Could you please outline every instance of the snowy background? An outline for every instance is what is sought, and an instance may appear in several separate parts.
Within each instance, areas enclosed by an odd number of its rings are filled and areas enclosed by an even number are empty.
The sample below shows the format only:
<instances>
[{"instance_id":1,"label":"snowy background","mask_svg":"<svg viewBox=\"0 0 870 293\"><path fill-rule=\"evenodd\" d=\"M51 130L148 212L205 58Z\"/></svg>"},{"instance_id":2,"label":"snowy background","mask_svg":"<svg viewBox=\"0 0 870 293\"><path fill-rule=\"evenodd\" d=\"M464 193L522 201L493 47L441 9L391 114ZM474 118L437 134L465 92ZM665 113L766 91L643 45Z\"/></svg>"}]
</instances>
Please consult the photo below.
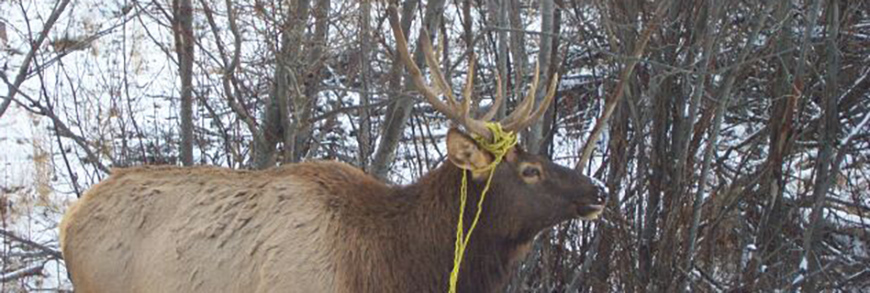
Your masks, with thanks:
<instances>
[{"instance_id":1,"label":"snowy background","mask_svg":"<svg viewBox=\"0 0 870 293\"><path fill-rule=\"evenodd\" d=\"M484 105L491 102L500 61L506 59L509 108L521 99L537 59L550 58L543 72L559 72L561 77L556 105L538 140L524 133L525 144L544 144L543 152L562 165L575 167L586 143L595 147L591 160L578 171L605 181L615 197L601 222L564 224L544 234L507 290L517 292L664 290L683 283L698 291L823 289L850 292L870 287L870 65L870 5L856 1L783 1L768 4L723 1L720 15L700 1L633 1L634 6L619 1L471 0L467 16L462 9L467 2L429 0L412 9L411 42L417 39L426 12L436 10L435 30L446 68L457 94L466 80L466 17L479 63L475 90ZM180 67L173 1L0 0L0 62L3 66L0 88L0 116L0 206L3 248L0 252L0 292L72 291L57 244L58 224L67 207L90 186L107 177L111 168L148 164L180 164ZM382 167L375 162L400 98L420 99L409 86L393 82L394 44L384 1L201 1L193 2L193 162L242 169L259 168L256 132L277 135L271 165L314 159L341 160L370 170L388 169L384 179L399 184L411 182L444 160L443 137L449 123L428 105L414 101L407 117L400 116L399 141ZM651 26L652 34L601 137L589 142L591 132L620 83L619 77L643 34ZM290 101L285 127L270 129L267 112L276 99L277 64L289 67ZM308 125L293 134L301 138L291 154L282 137L291 125ZM711 143L719 101L728 100L716 145ZM771 129L781 130L785 147L781 159L774 159ZM833 125L825 124L828 99L834 99ZM660 26L655 20L660 3L669 4ZM547 24L546 9L555 9L558 22ZM548 35L558 35L556 46L542 45ZM777 118L776 109L787 109L789 119ZM703 157L708 148L714 152L706 168ZM831 183L816 197L816 188L822 181ZM687 256L689 238L699 247ZM819 166L836 172L819 177ZM238 66L226 74L237 52ZM816 248L807 254L805 238ZM690 273L682 265L691 258ZM692 208L699 193L698 209Z\"/></svg>"}]
</instances>

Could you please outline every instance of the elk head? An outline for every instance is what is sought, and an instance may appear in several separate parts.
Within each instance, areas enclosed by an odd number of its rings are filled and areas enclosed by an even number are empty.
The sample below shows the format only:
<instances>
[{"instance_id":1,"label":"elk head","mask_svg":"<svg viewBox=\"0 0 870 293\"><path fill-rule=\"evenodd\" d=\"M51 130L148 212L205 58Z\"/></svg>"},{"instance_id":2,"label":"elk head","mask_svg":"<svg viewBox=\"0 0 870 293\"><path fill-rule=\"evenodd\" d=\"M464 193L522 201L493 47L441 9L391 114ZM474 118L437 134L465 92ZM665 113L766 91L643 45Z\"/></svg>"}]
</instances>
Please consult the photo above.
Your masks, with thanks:
<instances>
[{"instance_id":1,"label":"elk head","mask_svg":"<svg viewBox=\"0 0 870 293\"><path fill-rule=\"evenodd\" d=\"M539 155L527 153L517 146L509 150L497 167L493 176L492 192L498 199L488 200L484 207L485 218L498 221L505 225L495 225L497 236L526 240L545 228L571 218L595 219L602 211L607 198L606 188L596 180L582 175L571 169L558 165ZM462 93L463 100L458 102L439 67L438 59L425 32L420 37L420 47L430 71L432 85L428 84L408 50L408 45L398 21L398 15L394 6L389 6L389 16L397 46L396 51L408 71L412 81L422 96L438 111L447 116L450 120L466 129L471 135L454 128L450 129L447 136L448 156L450 163L473 174L468 197L478 196L490 172L479 172L494 160L494 156L480 147L471 134L490 141L494 136L486 126L486 121L493 119L504 100L504 96L500 89L501 80L497 78L498 88L492 105L487 112L478 118L472 117L474 68L474 56L470 54L467 80ZM535 95L539 80L539 69L536 65L535 71L529 91L512 113L499 122L506 131L518 132L533 123L543 115L554 98L558 79L555 75L540 105L535 109ZM440 100L439 95L445 96L446 102Z\"/></svg>"},{"instance_id":2,"label":"elk head","mask_svg":"<svg viewBox=\"0 0 870 293\"><path fill-rule=\"evenodd\" d=\"M517 146L510 150L495 170L491 193L494 198L488 198L484 209L485 217L501 224L488 226L498 230L492 232L511 239L527 240L542 230L565 220L579 217L588 220L596 219L603 209L607 198L606 188L594 179L581 175L577 171L558 165L541 156L528 153ZM451 163L459 168L472 171L491 163L493 156L479 147L473 138L452 127L447 134L448 157ZM475 198L486 183L489 174L473 174L470 186L476 191L468 193L470 197Z\"/></svg>"}]
</instances>

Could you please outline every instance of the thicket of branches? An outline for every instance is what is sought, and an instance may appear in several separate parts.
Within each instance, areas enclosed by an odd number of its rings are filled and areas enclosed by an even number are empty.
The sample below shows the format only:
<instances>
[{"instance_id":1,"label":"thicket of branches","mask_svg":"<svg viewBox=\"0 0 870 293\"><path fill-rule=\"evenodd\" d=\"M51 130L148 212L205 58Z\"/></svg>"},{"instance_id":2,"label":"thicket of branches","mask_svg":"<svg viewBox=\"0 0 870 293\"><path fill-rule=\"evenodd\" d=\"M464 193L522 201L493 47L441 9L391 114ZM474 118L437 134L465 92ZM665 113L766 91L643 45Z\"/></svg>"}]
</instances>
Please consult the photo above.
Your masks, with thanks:
<instances>
[{"instance_id":1,"label":"thicket of branches","mask_svg":"<svg viewBox=\"0 0 870 293\"><path fill-rule=\"evenodd\" d=\"M513 292L633 292L819 290L848 291L870 286L870 166L870 2L830 0L729 1L478 0L409 0L396 3L418 64L424 64L415 44L424 29L438 45L443 69L458 94L471 62L475 62L475 92L485 107L495 95L498 74L510 109L523 96L536 65L542 69L542 80L560 77L558 95L545 119L521 135L525 147L606 182L612 196L602 221L565 223L542 235L506 290ZM0 60L3 64L0 122L26 116L45 135L29 139L37 175L28 187L3 182L2 290L26 290L42 286L45 263L60 260L56 238L32 235L20 214L45 213L39 220L52 232L62 211L46 194L79 194L108 174L111 168L145 164L204 164L259 169L310 159L335 159L351 163L380 178L397 183L410 182L443 161L445 118L421 101L398 59L386 11L389 1L273 0L69 1L9 0L0 2ZM70 289L62 275L48 287ZM40 209L20 209L21 204L45 206Z\"/></svg>"}]
</instances>

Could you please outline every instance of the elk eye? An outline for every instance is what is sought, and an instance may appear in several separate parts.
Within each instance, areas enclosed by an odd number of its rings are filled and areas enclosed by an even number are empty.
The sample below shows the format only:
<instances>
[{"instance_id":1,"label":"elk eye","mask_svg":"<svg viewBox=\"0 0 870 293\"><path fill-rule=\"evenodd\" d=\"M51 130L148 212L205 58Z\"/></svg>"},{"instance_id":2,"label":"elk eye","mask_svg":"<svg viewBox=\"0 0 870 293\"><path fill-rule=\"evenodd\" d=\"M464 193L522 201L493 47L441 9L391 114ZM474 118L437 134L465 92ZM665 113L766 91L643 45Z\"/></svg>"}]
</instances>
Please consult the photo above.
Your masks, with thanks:
<instances>
[{"instance_id":1,"label":"elk eye","mask_svg":"<svg viewBox=\"0 0 870 293\"><path fill-rule=\"evenodd\" d=\"M528 167L523 169L522 174L525 177L537 177L541 175L541 174L539 169L534 167Z\"/></svg>"}]
</instances>

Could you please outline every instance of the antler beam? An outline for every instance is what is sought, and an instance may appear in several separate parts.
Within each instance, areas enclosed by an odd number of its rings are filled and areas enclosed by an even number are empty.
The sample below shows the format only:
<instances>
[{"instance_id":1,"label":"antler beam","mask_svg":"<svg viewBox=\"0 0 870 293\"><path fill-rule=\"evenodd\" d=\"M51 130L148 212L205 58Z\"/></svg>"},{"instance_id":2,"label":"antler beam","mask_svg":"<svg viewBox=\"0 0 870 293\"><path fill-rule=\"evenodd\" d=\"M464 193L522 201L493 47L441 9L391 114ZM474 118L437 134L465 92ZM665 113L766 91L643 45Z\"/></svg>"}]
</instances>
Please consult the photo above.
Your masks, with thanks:
<instances>
[{"instance_id":1,"label":"antler beam","mask_svg":"<svg viewBox=\"0 0 870 293\"><path fill-rule=\"evenodd\" d=\"M504 94L501 89L501 79L497 77L497 92L492 106L481 119L476 119L471 116L470 105L473 95L474 63L474 53L469 54L469 69L461 103L457 101L452 90L449 86L446 78L439 68L439 61L433 50L428 33L423 29L420 38L420 45L425 61L429 68L434 85L428 84L421 71L408 50L409 45L399 23L397 8L391 4L388 8L389 19L396 42L396 51L407 69L411 79L417 89L433 107L453 121L465 127L468 131L491 140L493 135L486 126L486 121L493 119L504 100ZM541 117L546 111L552 101L555 94L558 76L553 76L547 94L537 109L533 111L539 76L539 68L536 64L534 77L528 93L512 114L500 121L506 130L513 131L520 131ZM438 96L443 94L446 98L446 104Z\"/></svg>"}]
</instances>

